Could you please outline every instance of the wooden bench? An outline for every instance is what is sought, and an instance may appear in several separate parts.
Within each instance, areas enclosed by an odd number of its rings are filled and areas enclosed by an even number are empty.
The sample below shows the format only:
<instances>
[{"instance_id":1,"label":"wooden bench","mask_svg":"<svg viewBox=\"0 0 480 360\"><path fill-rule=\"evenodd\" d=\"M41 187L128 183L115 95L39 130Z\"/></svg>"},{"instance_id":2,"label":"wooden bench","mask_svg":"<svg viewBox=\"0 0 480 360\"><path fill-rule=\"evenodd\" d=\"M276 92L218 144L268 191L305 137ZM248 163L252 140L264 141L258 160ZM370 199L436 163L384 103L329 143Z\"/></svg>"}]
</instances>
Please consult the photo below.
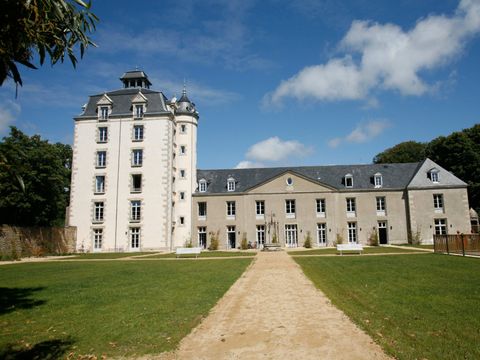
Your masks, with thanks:
<instances>
[{"instance_id":1,"label":"wooden bench","mask_svg":"<svg viewBox=\"0 0 480 360\"><path fill-rule=\"evenodd\" d=\"M337 252L340 252L340 255L343 255L343 251L350 251L359 252L359 254L361 254L363 250L363 245L354 243L349 243L351 244L339 244L336 246L337 250Z\"/></svg>"},{"instance_id":2,"label":"wooden bench","mask_svg":"<svg viewBox=\"0 0 480 360\"><path fill-rule=\"evenodd\" d=\"M184 248L178 247L180 248L176 248L176 256L177 258L181 256L182 255L189 255L194 254L196 259L200 253L201 253L202 248L200 247Z\"/></svg>"}]
</instances>

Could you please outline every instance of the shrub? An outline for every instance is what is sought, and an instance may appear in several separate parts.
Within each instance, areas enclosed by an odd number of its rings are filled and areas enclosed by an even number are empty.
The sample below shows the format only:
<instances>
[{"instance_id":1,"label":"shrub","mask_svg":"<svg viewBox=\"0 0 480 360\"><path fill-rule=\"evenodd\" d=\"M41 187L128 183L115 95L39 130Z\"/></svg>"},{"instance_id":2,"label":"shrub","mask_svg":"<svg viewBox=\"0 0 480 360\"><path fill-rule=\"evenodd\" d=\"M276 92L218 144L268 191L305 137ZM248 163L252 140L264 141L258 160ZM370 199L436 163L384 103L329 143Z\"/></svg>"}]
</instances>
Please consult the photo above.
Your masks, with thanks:
<instances>
[{"instance_id":1,"label":"shrub","mask_svg":"<svg viewBox=\"0 0 480 360\"><path fill-rule=\"evenodd\" d=\"M241 243L240 247L241 247L242 250L247 250L248 248L247 236L246 232L243 232Z\"/></svg>"},{"instance_id":2,"label":"shrub","mask_svg":"<svg viewBox=\"0 0 480 360\"><path fill-rule=\"evenodd\" d=\"M312 243L311 236L310 232L308 231L304 241L304 247L306 248L310 248L312 247Z\"/></svg>"},{"instance_id":3,"label":"shrub","mask_svg":"<svg viewBox=\"0 0 480 360\"><path fill-rule=\"evenodd\" d=\"M215 251L213 250L218 250L219 244L219 230L216 231L218 232L211 232L209 233L210 237L210 244L208 248L208 250Z\"/></svg>"},{"instance_id":4,"label":"shrub","mask_svg":"<svg viewBox=\"0 0 480 360\"><path fill-rule=\"evenodd\" d=\"M417 230L414 232L411 230L409 230L408 235L408 243L412 245L417 245L421 244L421 232L420 227L417 226Z\"/></svg>"},{"instance_id":5,"label":"shrub","mask_svg":"<svg viewBox=\"0 0 480 360\"><path fill-rule=\"evenodd\" d=\"M272 243L276 243L278 242L277 235L276 233L273 233L272 238Z\"/></svg>"},{"instance_id":6,"label":"shrub","mask_svg":"<svg viewBox=\"0 0 480 360\"><path fill-rule=\"evenodd\" d=\"M337 233L336 236L336 241L334 245L343 244L344 240L343 236L339 233Z\"/></svg>"},{"instance_id":7,"label":"shrub","mask_svg":"<svg viewBox=\"0 0 480 360\"><path fill-rule=\"evenodd\" d=\"M193 246L191 239L187 239L185 242L184 246L187 248L192 248Z\"/></svg>"},{"instance_id":8,"label":"shrub","mask_svg":"<svg viewBox=\"0 0 480 360\"><path fill-rule=\"evenodd\" d=\"M376 229L370 234L369 239L369 245L374 246L378 246L379 244L379 239L378 234L376 230Z\"/></svg>"}]
</instances>

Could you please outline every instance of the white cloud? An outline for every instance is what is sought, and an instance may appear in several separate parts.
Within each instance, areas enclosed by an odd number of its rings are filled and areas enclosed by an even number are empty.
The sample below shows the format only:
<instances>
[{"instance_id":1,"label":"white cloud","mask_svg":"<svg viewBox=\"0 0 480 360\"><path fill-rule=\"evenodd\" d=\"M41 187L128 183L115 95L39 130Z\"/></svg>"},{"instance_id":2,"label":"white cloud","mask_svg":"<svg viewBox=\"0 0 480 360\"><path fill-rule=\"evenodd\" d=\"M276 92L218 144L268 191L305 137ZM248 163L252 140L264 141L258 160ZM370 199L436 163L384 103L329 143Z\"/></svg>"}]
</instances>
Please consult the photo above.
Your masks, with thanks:
<instances>
[{"instance_id":1,"label":"white cloud","mask_svg":"<svg viewBox=\"0 0 480 360\"><path fill-rule=\"evenodd\" d=\"M265 101L278 104L287 96L302 100L311 98L323 101L368 99L373 91L386 89L397 91L404 95L413 95L418 96L432 90L433 86L425 82L420 76L423 71L439 68L461 55L467 41L480 32L480 0L462 0L453 16L433 15L420 19L412 29L406 31L394 24L380 24L367 21L354 21L339 45L339 49L344 51L345 56L338 58L334 58L323 64L306 67L289 79L284 81L272 92L266 95Z\"/></svg>"},{"instance_id":2,"label":"white cloud","mask_svg":"<svg viewBox=\"0 0 480 360\"><path fill-rule=\"evenodd\" d=\"M328 141L328 146L334 148L338 147L341 143L345 142L350 143L364 143L370 141L379 135L387 128L391 125L387 120L373 120L357 125L357 127L344 137L339 137L333 138Z\"/></svg>"},{"instance_id":3,"label":"white cloud","mask_svg":"<svg viewBox=\"0 0 480 360\"><path fill-rule=\"evenodd\" d=\"M242 161L237 164L236 168L259 167L267 166L264 164L277 165L284 164L293 158L301 158L307 156L312 153L313 149L295 140L287 140L285 141L275 136L259 142L251 146L246 153L247 160Z\"/></svg>"},{"instance_id":4,"label":"white cloud","mask_svg":"<svg viewBox=\"0 0 480 360\"><path fill-rule=\"evenodd\" d=\"M7 100L0 104L0 135L7 135L9 127L16 119L20 113L21 109L19 104L11 100Z\"/></svg>"}]
</instances>

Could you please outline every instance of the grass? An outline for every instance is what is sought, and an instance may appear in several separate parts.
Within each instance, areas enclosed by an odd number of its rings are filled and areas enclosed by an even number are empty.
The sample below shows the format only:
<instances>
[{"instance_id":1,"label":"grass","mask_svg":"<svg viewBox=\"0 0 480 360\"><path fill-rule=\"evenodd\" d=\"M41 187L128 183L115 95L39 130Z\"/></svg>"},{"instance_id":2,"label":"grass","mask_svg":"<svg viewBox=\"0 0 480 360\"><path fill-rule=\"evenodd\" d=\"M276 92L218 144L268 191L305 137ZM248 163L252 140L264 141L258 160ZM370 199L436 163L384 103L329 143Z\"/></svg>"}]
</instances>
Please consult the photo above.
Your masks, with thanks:
<instances>
[{"instance_id":1,"label":"grass","mask_svg":"<svg viewBox=\"0 0 480 360\"><path fill-rule=\"evenodd\" d=\"M73 257L70 257L67 259L72 260L76 260L81 259L79 260L88 259L118 259L128 257L144 255L153 254L155 253L150 252L134 252L120 253L116 252L118 253L92 253L72 254L77 256Z\"/></svg>"},{"instance_id":2,"label":"grass","mask_svg":"<svg viewBox=\"0 0 480 360\"><path fill-rule=\"evenodd\" d=\"M425 249L429 249L433 250L434 248L433 244L419 244L415 245L411 244L400 244L397 246L405 246L419 248Z\"/></svg>"},{"instance_id":3,"label":"grass","mask_svg":"<svg viewBox=\"0 0 480 360\"><path fill-rule=\"evenodd\" d=\"M480 359L480 317L477 312L480 307L480 259L427 254L423 256L409 255L400 256L350 257L296 257L295 261L300 265L308 277L331 299L332 303L342 310L356 323L374 338L389 354L399 359Z\"/></svg>"},{"instance_id":4,"label":"grass","mask_svg":"<svg viewBox=\"0 0 480 360\"><path fill-rule=\"evenodd\" d=\"M0 358L64 358L72 351L72 359L88 354L111 357L132 356L158 353L174 349L182 338L201 320L247 267L251 259L232 260L163 262L158 261L100 262L53 262L6 265L0 267Z\"/></svg>"},{"instance_id":5,"label":"grass","mask_svg":"<svg viewBox=\"0 0 480 360\"><path fill-rule=\"evenodd\" d=\"M364 247L362 253L364 254L399 253L403 253L421 251L409 249L405 249L390 247L378 246L376 247ZM340 254L335 248L325 248L321 249L306 250L292 251L287 252L292 256L303 255L323 255ZM343 254L358 254L358 252L343 251Z\"/></svg>"},{"instance_id":6,"label":"grass","mask_svg":"<svg viewBox=\"0 0 480 360\"><path fill-rule=\"evenodd\" d=\"M207 251L199 253L198 257L227 257L248 256L252 256L250 257L256 256L256 252L229 251L213 251L205 252ZM149 256L144 258L176 258L176 253L169 253L167 254L161 254ZM181 258L195 258L195 254L189 254L187 255L181 255Z\"/></svg>"}]
</instances>

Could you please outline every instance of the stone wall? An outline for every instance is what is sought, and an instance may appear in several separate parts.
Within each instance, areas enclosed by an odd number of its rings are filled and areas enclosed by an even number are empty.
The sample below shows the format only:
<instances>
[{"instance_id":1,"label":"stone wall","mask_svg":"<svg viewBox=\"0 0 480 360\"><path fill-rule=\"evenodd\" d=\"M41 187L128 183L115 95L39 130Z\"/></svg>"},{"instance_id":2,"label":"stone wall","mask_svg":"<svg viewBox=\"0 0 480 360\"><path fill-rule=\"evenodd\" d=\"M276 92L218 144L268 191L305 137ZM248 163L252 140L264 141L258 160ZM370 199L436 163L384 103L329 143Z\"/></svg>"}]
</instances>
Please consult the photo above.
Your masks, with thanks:
<instances>
[{"instance_id":1,"label":"stone wall","mask_svg":"<svg viewBox=\"0 0 480 360\"><path fill-rule=\"evenodd\" d=\"M0 225L0 260L18 259L24 257L51 255L56 255L75 252L76 227L17 227L6 225Z\"/></svg>"}]
</instances>

